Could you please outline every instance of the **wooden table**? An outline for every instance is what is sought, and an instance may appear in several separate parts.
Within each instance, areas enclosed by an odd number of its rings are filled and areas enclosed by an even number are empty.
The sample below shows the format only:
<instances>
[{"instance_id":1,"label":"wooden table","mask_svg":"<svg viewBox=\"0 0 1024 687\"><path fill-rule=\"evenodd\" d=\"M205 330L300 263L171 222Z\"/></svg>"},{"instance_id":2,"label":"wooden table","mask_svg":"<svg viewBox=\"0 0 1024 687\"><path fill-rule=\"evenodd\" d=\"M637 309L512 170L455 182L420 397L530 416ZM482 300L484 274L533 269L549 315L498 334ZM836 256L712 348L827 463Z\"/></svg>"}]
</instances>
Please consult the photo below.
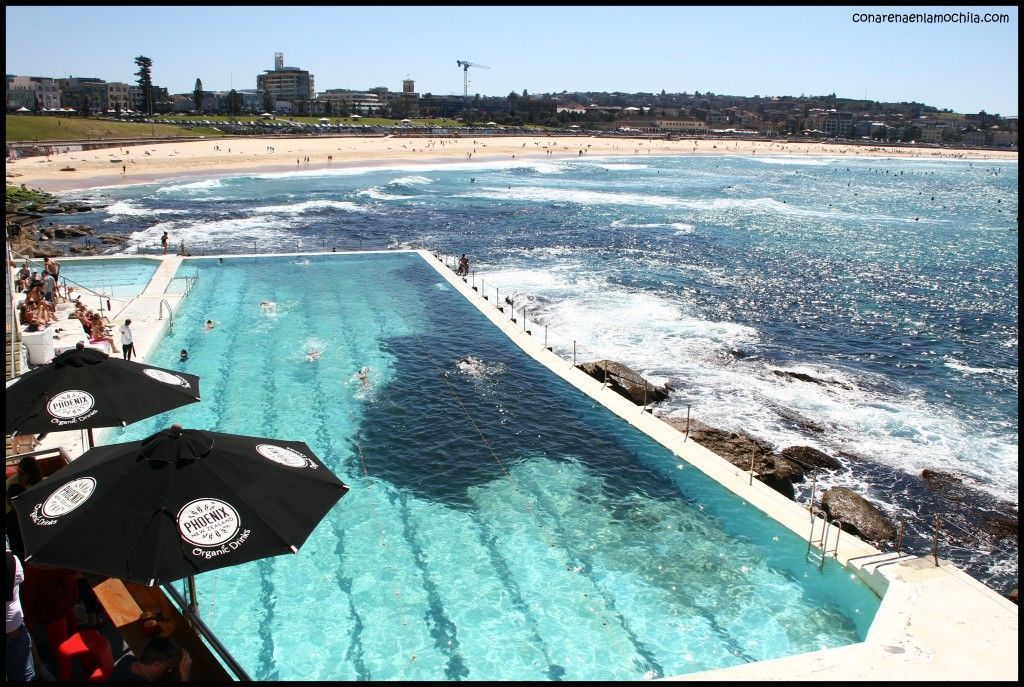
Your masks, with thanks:
<instances>
[{"instance_id":1,"label":"wooden table","mask_svg":"<svg viewBox=\"0 0 1024 687\"><path fill-rule=\"evenodd\" d=\"M152 635L143 631L141 615L146 611L153 611L160 619L161 630L159 634L172 638L188 651L192 659L190 681L232 681L232 677L223 667L204 642L186 623L178 610L159 587L151 587L112 578L107 578L93 585L93 589L111 622L118 630L133 653L138 656Z\"/></svg>"}]
</instances>

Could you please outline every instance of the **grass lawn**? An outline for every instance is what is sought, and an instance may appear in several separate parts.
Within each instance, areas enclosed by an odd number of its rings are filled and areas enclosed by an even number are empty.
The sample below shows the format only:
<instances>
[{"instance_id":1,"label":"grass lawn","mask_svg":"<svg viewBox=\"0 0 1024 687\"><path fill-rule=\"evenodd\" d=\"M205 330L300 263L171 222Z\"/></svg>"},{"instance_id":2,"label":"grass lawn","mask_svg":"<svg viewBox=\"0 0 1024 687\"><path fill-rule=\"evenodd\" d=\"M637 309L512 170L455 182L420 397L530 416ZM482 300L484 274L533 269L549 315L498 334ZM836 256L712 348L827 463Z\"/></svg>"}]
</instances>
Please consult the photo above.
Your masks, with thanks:
<instances>
[{"instance_id":1,"label":"grass lawn","mask_svg":"<svg viewBox=\"0 0 1024 687\"><path fill-rule=\"evenodd\" d=\"M5 120L6 142L20 141L85 140L91 139L136 138L156 136L171 137L214 135L222 135L209 129L188 129L173 125L140 123L117 122L90 118L60 117L28 115L7 115Z\"/></svg>"}]
</instances>

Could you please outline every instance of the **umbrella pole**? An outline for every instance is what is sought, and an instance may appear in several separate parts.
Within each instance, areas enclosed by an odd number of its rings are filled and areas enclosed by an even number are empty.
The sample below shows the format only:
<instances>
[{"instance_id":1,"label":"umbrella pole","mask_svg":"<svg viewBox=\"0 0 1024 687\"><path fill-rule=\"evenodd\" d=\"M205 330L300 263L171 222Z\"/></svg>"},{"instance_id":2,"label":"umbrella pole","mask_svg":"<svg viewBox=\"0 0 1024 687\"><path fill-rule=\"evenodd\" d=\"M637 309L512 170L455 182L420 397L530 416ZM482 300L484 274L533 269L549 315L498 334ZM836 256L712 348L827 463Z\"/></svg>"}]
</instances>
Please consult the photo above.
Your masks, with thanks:
<instances>
[{"instance_id":1,"label":"umbrella pole","mask_svg":"<svg viewBox=\"0 0 1024 687\"><path fill-rule=\"evenodd\" d=\"M186 622L191 628L192 622L192 616L198 613L198 605L196 599L196 592L194 576L190 575L188 577L189 603L185 615Z\"/></svg>"},{"instance_id":2,"label":"umbrella pole","mask_svg":"<svg viewBox=\"0 0 1024 687\"><path fill-rule=\"evenodd\" d=\"M89 447L90 449L95 447L93 432L91 427L87 429Z\"/></svg>"}]
</instances>

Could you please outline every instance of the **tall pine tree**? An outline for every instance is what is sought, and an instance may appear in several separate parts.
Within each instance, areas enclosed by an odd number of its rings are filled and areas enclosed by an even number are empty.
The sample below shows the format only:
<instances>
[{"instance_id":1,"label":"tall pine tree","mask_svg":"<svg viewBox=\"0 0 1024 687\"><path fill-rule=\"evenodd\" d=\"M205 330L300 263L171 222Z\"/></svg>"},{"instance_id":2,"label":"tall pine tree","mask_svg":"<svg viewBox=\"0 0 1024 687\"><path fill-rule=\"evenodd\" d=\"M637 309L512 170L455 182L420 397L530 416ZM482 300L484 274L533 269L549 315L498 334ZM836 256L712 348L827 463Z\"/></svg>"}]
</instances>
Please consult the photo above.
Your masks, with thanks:
<instances>
[{"instance_id":1,"label":"tall pine tree","mask_svg":"<svg viewBox=\"0 0 1024 687\"><path fill-rule=\"evenodd\" d=\"M150 58L140 55L134 59L134 62L139 69L135 74L138 78L138 84L142 92L144 108L147 114L153 115L153 87L151 75L152 61Z\"/></svg>"},{"instance_id":2,"label":"tall pine tree","mask_svg":"<svg viewBox=\"0 0 1024 687\"><path fill-rule=\"evenodd\" d=\"M197 78L196 80L193 94L195 107L197 113L202 114L203 109L204 93L201 79Z\"/></svg>"}]
</instances>

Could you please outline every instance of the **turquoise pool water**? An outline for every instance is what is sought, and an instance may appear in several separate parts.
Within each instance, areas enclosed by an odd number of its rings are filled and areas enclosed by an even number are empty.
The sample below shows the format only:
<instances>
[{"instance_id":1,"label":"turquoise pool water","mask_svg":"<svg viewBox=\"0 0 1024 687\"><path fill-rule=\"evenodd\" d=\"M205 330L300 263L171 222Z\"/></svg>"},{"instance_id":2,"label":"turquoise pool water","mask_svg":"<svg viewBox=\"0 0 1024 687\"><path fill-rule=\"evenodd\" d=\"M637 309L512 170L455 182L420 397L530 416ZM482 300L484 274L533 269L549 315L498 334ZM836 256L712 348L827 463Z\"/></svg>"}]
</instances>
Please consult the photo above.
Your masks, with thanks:
<instances>
[{"instance_id":1,"label":"turquoise pool water","mask_svg":"<svg viewBox=\"0 0 1024 687\"><path fill-rule=\"evenodd\" d=\"M140 294L146 287L159 265L156 259L120 259L74 260L61 260L60 276L67 281L67 285L77 288L86 287L94 291L125 301Z\"/></svg>"},{"instance_id":2,"label":"turquoise pool water","mask_svg":"<svg viewBox=\"0 0 1024 687\"><path fill-rule=\"evenodd\" d=\"M693 672L862 641L880 600L833 562L822 571L805 561L806 543L529 359L415 253L185 261L181 269L200 277L151 361L200 375L203 402L138 423L111 436L111 442L141 438L176 421L188 427L304 440L351 488L298 553L202 574L197 579L201 615L255 679L351 680L355 679L628 680ZM365 387L356 377L363 366L370 369ZM459 366L465 355L481 361L477 366ZM191 355L185 364L177 360L182 347ZM218 323L211 332L201 326L208 318Z\"/></svg>"}]
</instances>

